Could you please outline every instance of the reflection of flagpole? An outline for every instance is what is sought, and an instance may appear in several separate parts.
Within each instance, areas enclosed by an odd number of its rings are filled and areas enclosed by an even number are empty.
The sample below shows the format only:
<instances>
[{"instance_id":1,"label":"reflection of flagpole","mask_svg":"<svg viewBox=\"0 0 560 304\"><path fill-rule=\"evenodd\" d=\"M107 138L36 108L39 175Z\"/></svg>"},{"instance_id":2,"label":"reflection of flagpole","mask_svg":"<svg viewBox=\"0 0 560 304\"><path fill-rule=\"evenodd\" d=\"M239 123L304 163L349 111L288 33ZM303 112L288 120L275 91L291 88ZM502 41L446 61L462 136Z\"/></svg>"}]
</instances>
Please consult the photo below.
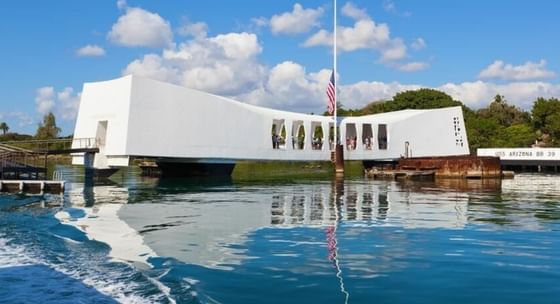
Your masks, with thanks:
<instances>
[{"instance_id":1,"label":"reflection of flagpole","mask_svg":"<svg viewBox=\"0 0 560 304\"><path fill-rule=\"evenodd\" d=\"M334 198L335 217L335 221L333 226L327 227L327 242L329 253L329 260L333 261L335 267L337 271L336 276L339 280L340 288L341 292L345 295L345 302L343 303L348 303L349 295L345 288L343 279L342 274L342 270L339 263L338 254L338 242L336 236L337 231L340 220L341 222L342 216L339 201L339 194L335 185L333 194Z\"/></svg>"}]
</instances>

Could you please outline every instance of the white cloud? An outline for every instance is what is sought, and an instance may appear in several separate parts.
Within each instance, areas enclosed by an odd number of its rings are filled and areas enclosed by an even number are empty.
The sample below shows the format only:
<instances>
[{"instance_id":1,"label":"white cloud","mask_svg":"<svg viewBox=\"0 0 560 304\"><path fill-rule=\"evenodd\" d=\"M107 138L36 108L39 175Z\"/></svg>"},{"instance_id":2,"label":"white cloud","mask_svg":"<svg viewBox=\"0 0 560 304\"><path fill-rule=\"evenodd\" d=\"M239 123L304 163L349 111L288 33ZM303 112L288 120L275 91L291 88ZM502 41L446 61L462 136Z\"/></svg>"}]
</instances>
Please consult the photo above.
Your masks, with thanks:
<instances>
[{"instance_id":1,"label":"white cloud","mask_svg":"<svg viewBox=\"0 0 560 304\"><path fill-rule=\"evenodd\" d=\"M423 62L408 62L410 63L402 64L397 66L397 69L404 72L413 72L420 71L426 69L430 67L429 63Z\"/></svg>"},{"instance_id":2,"label":"white cloud","mask_svg":"<svg viewBox=\"0 0 560 304\"><path fill-rule=\"evenodd\" d=\"M360 20L355 23L353 27L344 27L342 26L337 28L337 45L340 50L349 52L361 49L376 49L380 50L387 46L391 42L389 29L386 24L377 24L372 20ZM308 39L303 45L304 47L323 46L327 46L331 47L333 43L333 37L332 33L322 29Z\"/></svg>"},{"instance_id":3,"label":"white cloud","mask_svg":"<svg viewBox=\"0 0 560 304\"><path fill-rule=\"evenodd\" d=\"M543 97L548 98L560 95L560 84L555 84L543 82L518 82L502 84L498 84L480 81L474 82L466 82L458 84L451 83L445 84L437 88L448 93L455 98L462 101L469 106L475 108L479 108L488 105L495 95L499 94L505 96L509 103L513 104L519 107L527 110L531 108L534 100L539 97Z\"/></svg>"},{"instance_id":4,"label":"white cloud","mask_svg":"<svg viewBox=\"0 0 560 304\"><path fill-rule=\"evenodd\" d=\"M382 63L389 63L403 59L407 57L407 49L405 43L400 38L396 38L387 43L385 47L381 49L381 57L379 61Z\"/></svg>"},{"instance_id":5,"label":"white cloud","mask_svg":"<svg viewBox=\"0 0 560 304\"><path fill-rule=\"evenodd\" d=\"M66 87L64 90L57 93L58 103L55 111L57 112L58 116L65 120L74 120L77 115L80 101L81 93L75 94L71 87Z\"/></svg>"},{"instance_id":6,"label":"white cloud","mask_svg":"<svg viewBox=\"0 0 560 304\"><path fill-rule=\"evenodd\" d=\"M180 27L178 30L179 35L184 36L191 36L197 38L202 38L207 36L208 26L206 23L202 22L197 22L195 23L188 23Z\"/></svg>"},{"instance_id":7,"label":"white cloud","mask_svg":"<svg viewBox=\"0 0 560 304\"><path fill-rule=\"evenodd\" d=\"M166 50L162 55L150 54L130 64L123 73L134 73L230 97L243 102L266 107L306 113L322 113L326 109L327 99L325 91L331 71L324 69L314 72L307 72L304 66L292 61L285 61L269 68L259 62L256 57L260 52L260 46L253 46L249 57L242 56L236 51L232 52L233 57L227 56L223 46L217 44L214 38L183 44L175 50ZM534 100L540 96L547 97L560 96L560 85L543 82L519 82L504 84L497 84L480 81L475 82L449 83L431 88L446 92L456 99L475 109L486 106L496 94L504 95L510 103L525 109L530 109ZM427 86L416 84L403 84L396 82L389 83L360 81L356 83L339 85L340 101L348 108L360 108L373 101L389 99L399 92L418 89ZM423 69L427 63L411 62L396 67L410 71Z\"/></svg>"},{"instance_id":8,"label":"white cloud","mask_svg":"<svg viewBox=\"0 0 560 304\"><path fill-rule=\"evenodd\" d=\"M75 94L72 88L68 87L56 93L54 87L50 86L45 86L37 89L35 99L37 112L42 115L52 112L58 117L62 118L64 120L71 120L75 119L77 114L81 93Z\"/></svg>"},{"instance_id":9,"label":"white cloud","mask_svg":"<svg viewBox=\"0 0 560 304\"><path fill-rule=\"evenodd\" d=\"M412 41L411 47L415 50L421 50L426 48L427 46L427 45L424 39L420 37L413 42Z\"/></svg>"},{"instance_id":10,"label":"white cloud","mask_svg":"<svg viewBox=\"0 0 560 304\"><path fill-rule=\"evenodd\" d=\"M423 86L411 84L413 85L402 84L395 82L390 83L361 81L353 84L340 86L340 99L345 108L361 108L371 102L391 99L396 93L408 90L415 90L420 88Z\"/></svg>"},{"instance_id":11,"label":"white cloud","mask_svg":"<svg viewBox=\"0 0 560 304\"><path fill-rule=\"evenodd\" d=\"M36 94L37 94L35 99L36 107L37 112L38 112L43 115L46 114L51 111L55 104L54 97L54 88L50 86L45 86L47 87L42 87L38 89L37 88Z\"/></svg>"},{"instance_id":12,"label":"white cloud","mask_svg":"<svg viewBox=\"0 0 560 304\"><path fill-rule=\"evenodd\" d=\"M240 33L229 33L213 36L200 35L177 45L173 44L167 47L159 53L150 53L128 64L123 70L122 74L136 74L228 97L251 104L278 109L308 113L321 113L326 109L327 99L325 92L331 71L326 69L315 71L307 71L303 65L292 61L285 61L272 66L265 65L258 59L263 48L256 34L242 32ZM385 65L407 72L419 71L429 67L429 63L419 61L403 62L398 60L406 57L406 46L400 38L391 38L388 25L376 23L369 19L361 19L359 11L347 9L347 13L358 19L352 27L342 29L342 48L347 51L363 48L378 50ZM444 91L474 109L487 105L496 94L502 94L512 103L524 108L529 108L533 100L539 96L560 96L560 85L542 82L499 84L477 81L475 82L449 83L433 88ZM338 85L340 100L347 108L360 108L373 101L389 99L399 92L425 87L418 84L403 84L396 82L389 83L360 81L356 83ZM316 35L317 43L325 44L331 33L321 29ZM57 99L66 100L65 95L72 96L72 91L64 91Z\"/></svg>"},{"instance_id":13,"label":"white cloud","mask_svg":"<svg viewBox=\"0 0 560 304\"><path fill-rule=\"evenodd\" d=\"M251 21L257 28L264 27L269 25L269 21L267 18L263 17L258 17L256 18L252 18Z\"/></svg>"},{"instance_id":14,"label":"white cloud","mask_svg":"<svg viewBox=\"0 0 560 304\"><path fill-rule=\"evenodd\" d=\"M452 83L448 83L432 88L447 93L455 99L474 109L485 107L492 101L495 95L499 94L505 96L509 103L526 110L530 110L534 101L539 97L543 97L548 98L560 95L560 84L555 84L543 82L521 82L501 84L479 81L474 82ZM373 101L384 100L390 99L397 93L409 90L415 90L427 87L423 85L413 84L403 84L396 82L389 83L360 81L362 82L340 86L340 99L346 108L360 108Z\"/></svg>"},{"instance_id":15,"label":"white cloud","mask_svg":"<svg viewBox=\"0 0 560 304\"><path fill-rule=\"evenodd\" d=\"M341 11L342 15L352 18L356 20L370 19L370 18L365 10L366 9L360 9L356 7L353 3L349 2L348 2L342 7Z\"/></svg>"},{"instance_id":16,"label":"white cloud","mask_svg":"<svg viewBox=\"0 0 560 304\"><path fill-rule=\"evenodd\" d=\"M155 48L171 46L173 38L170 24L159 15L139 8L127 8L126 14L121 16L113 26L111 30L107 35L108 39L112 42L119 45L130 47L151 47Z\"/></svg>"},{"instance_id":17,"label":"white cloud","mask_svg":"<svg viewBox=\"0 0 560 304\"><path fill-rule=\"evenodd\" d=\"M240 94L238 98L249 103L256 105L306 113L321 113L325 111L327 103L327 97L325 91L331 71L326 69L321 70L315 73L307 73L304 67L297 63L290 61L285 61L273 67L256 89L244 94Z\"/></svg>"},{"instance_id":18,"label":"white cloud","mask_svg":"<svg viewBox=\"0 0 560 304\"><path fill-rule=\"evenodd\" d=\"M321 7L314 9L304 9L301 4L297 3L293 7L293 11L284 13L279 15L274 15L271 17L269 22L272 33L277 34L293 34L304 33L319 25L318 19L323 15L324 11ZM263 19L258 22L263 25Z\"/></svg>"},{"instance_id":19,"label":"white cloud","mask_svg":"<svg viewBox=\"0 0 560 304\"><path fill-rule=\"evenodd\" d=\"M527 61L525 64L515 66L511 64L507 64L500 60L495 61L479 73L479 78L484 79L500 79L512 81L520 81L553 78L557 75L555 73L546 69L547 62L543 59L538 62Z\"/></svg>"},{"instance_id":20,"label":"white cloud","mask_svg":"<svg viewBox=\"0 0 560 304\"><path fill-rule=\"evenodd\" d=\"M121 10L126 8L127 7L127 3L126 0L117 0L117 3L116 4L118 9L122 9Z\"/></svg>"},{"instance_id":21,"label":"white cloud","mask_svg":"<svg viewBox=\"0 0 560 304\"><path fill-rule=\"evenodd\" d=\"M103 56L106 54L105 50L101 47L97 45L91 45L89 44L81 48L76 51L76 55L82 57L96 57Z\"/></svg>"},{"instance_id":22,"label":"white cloud","mask_svg":"<svg viewBox=\"0 0 560 304\"><path fill-rule=\"evenodd\" d=\"M412 13L407 11L401 13L397 8L393 0L384 0L382 5L384 10L389 13L390 13L398 15L405 17L408 17L412 15Z\"/></svg>"},{"instance_id":23,"label":"white cloud","mask_svg":"<svg viewBox=\"0 0 560 304\"><path fill-rule=\"evenodd\" d=\"M407 57L407 47L401 38L392 38L390 32L389 26L384 23L377 23L367 16L366 12L357 8L352 3L347 3L343 8L343 14L356 20L352 27L341 26L337 27L337 48L341 51L349 52L364 49L377 50L381 55L379 62L386 64L395 61L401 60ZM306 47L323 46L332 47L333 41L333 35L331 32L321 29L305 41L302 46Z\"/></svg>"},{"instance_id":24,"label":"white cloud","mask_svg":"<svg viewBox=\"0 0 560 304\"><path fill-rule=\"evenodd\" d=\"M244 33L231 33L197 39L182 43L176 47L165 49L161 55L155 54L149 54L131 63L123 70L123 74L135 74L170 82L214 93L228 95L234 95L253 87L264 74L265 67L258 62L257 57L262 52L262 47L259 42L256 34Z\"/></svg>"}]
</instances>

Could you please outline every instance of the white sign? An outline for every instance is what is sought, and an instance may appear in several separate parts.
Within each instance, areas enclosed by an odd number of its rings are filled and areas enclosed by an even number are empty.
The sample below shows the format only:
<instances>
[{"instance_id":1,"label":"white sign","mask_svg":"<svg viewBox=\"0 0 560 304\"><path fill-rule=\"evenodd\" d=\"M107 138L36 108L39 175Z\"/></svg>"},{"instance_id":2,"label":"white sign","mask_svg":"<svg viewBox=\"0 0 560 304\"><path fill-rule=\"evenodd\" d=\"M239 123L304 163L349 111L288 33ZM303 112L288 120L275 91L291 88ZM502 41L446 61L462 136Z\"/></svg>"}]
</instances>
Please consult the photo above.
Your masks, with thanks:
<instances>
[{"instance_id":1,"label":"white sign","mask_svg":"<svg viewBox=\"0 0 560 304\"><path fill-rule=\"evenodd\" d=\"M560 148L500 148L498 149L477 149L477 156L495 156L505 160L560 160Z\"/></svg>"}]
</instances>

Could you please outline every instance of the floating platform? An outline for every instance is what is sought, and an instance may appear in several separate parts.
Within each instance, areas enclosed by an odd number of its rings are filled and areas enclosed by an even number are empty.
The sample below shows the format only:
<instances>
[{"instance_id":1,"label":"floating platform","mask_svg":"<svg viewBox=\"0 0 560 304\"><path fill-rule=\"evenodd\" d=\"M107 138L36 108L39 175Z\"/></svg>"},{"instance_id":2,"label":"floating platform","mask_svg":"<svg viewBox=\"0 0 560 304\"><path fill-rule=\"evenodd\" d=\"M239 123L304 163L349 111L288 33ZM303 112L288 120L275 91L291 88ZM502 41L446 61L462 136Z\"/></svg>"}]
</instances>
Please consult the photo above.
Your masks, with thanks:
<instances>
[{"instance_id":1,"label":"floating platform","mask_svg":"<svg viewBox=\"0 0 560 304\"><path fill-rule=\"evenodd\" d=\"M430 157L408 158L401 158L392 168L366 168L366 175L374 177L386 175L390 176L395 175L403 175L410 178L425 175L432 175L436 178L464 178L471 179L494 178L502 178L504 175L501 169L500 160L498 157L483 157L466 155L464 156ZM511 178L511 172L508 172L504 177Z\"/></svg>"},{"instance_id":2,"label":"floating platform","mask_svg":"<svg viewBox=\"0 0 560 304\"><path fill-rule=\"evenodd\" d=\"M370 170L365 170L366 176L378 179L389 179L394 180L398 179L419 180L433 180L435 177L435 170L391 170L393 169L385 170L379 170L374 168Z\"/></svg>"},{"instance_id":3,"label":"floating platform","mask_svg":"<svg viewBox=\"0 0 560 304\"><path fill-rule=\"evenodd\" d=\"M34 180L0 180L0 192L17 193L26 193L35 194L50 193L59 194L64 193L65 185L65 181L56 181Z\"/></svg>"}]
</instances>

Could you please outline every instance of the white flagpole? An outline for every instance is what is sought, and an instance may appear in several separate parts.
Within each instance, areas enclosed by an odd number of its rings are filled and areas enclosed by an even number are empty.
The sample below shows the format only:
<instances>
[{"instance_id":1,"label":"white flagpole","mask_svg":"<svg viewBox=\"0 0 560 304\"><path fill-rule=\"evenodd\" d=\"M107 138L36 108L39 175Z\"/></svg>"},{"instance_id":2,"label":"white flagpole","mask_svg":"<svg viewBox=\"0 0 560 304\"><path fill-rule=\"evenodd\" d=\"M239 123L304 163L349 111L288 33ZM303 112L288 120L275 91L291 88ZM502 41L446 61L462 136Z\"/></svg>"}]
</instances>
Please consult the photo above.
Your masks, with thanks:
<instances>
[{"instance_id":1,"label":"white flagpole","mask_svg":"<svg viewBox=\"0 0 560 304\"><path fill-rule=\"evenodd\" d=\"M334 0L334 5L333 9L334 13L334 18L333 41L333 66L334 88L334 128L335 160L336 158L336 148L338 143L337 136L337 94L338 96L337 88L338 80L336 79L337 71L337 14L337 2L338 1Z\"/></svg>"}]
</instances>

